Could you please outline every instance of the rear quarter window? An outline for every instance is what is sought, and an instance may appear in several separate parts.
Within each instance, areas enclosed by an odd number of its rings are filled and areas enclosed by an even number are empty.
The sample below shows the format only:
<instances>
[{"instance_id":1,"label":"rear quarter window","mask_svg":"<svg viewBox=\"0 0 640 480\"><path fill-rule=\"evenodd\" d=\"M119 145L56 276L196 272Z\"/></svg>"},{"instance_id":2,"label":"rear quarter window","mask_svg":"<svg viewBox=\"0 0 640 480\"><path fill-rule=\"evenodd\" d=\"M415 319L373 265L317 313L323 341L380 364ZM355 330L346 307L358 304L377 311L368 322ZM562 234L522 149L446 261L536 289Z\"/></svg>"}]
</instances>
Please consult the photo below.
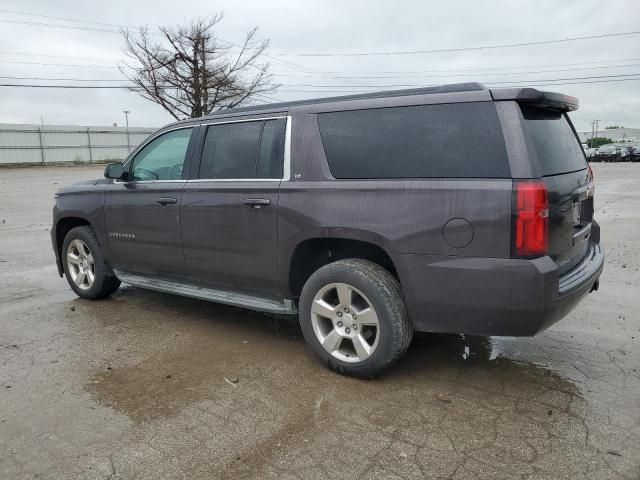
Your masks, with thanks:
<instances>
[{"instance_id":1,"label":"rear quarter window","mask_svg":"<svg viewBox=\"0 0 640 480\"><path fill-rule=\"evenodd\" d=\"M525 131L529 145L535 152L543 176L548 176L572 172L587 168L586 158L578 139L573 130L566 114L533 107L521 106L524 119Z\"/></svg>"},{"instance_id":2,"label":"rear quarter window","mask_svg":"<svg viewBox=\"0 0 640 480\"><path fill-rule=\"evenodd\" d=\"M373 178L510 178L510 170L503 137L495 106L490 102L478 102L387 108L324 113L318 115L318 122L325 151L333 177L348 179Z\"/></svg>"}]
</instances>

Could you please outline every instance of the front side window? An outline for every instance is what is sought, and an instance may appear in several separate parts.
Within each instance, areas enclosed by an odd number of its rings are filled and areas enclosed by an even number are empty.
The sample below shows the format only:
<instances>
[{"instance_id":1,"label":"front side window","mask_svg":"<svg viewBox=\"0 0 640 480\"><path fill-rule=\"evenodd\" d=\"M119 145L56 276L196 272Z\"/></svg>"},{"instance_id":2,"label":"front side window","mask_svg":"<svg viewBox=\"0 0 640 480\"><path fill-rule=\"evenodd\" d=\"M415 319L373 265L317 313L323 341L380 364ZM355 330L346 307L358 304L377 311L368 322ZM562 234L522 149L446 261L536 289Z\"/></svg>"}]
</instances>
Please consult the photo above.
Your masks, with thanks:
<instances>
[{"instance_id":1,"label":"front side window","mask_svg":"<svg viewBox=\"0 0 640 480\"><path fill-rule=\"evenodd\" d=\"M132 179L137 181L160 180L178 180L182 178L182 172L191 135L193 128L186 128L169 132L158 137L147 144L134 158L131 173Z\"/></svg>"},{"instance_id":2,"label":"front side window","mask_svg":"<svg viewBox=\"0 0 640 480\"><path fill-rule=\"evenodd\" d=\"M285 119L273 119L273 120L242 122L214 125L210 126L207 130L199 174L199 179L251 179L255 178L278 179L282 178L284 150Z\"/></svg>"}]
</instances>

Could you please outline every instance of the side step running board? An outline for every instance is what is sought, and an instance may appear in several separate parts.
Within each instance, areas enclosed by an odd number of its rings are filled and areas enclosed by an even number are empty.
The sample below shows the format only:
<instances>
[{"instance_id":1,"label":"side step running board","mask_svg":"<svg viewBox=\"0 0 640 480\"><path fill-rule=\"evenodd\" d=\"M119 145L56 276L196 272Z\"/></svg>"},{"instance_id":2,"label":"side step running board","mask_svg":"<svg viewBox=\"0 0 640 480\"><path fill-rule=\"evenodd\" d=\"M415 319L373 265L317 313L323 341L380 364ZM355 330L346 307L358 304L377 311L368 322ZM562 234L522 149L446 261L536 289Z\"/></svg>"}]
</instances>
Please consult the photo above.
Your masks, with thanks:
<instances>
[{"instance_id":1,"label":"side step running board","mask_svg":"<svg viewBox=\"0 0 640 480\"><path fill-rule=\"evenodd\" d=\"M280 314L297 314L297 308L290 299L284 299L281 301L234 292L213 289L148 277L127 273L116 269L114 273L121 281L137 287L199 299L245 308L258 311Z\"/></svg>"}]
</instances>

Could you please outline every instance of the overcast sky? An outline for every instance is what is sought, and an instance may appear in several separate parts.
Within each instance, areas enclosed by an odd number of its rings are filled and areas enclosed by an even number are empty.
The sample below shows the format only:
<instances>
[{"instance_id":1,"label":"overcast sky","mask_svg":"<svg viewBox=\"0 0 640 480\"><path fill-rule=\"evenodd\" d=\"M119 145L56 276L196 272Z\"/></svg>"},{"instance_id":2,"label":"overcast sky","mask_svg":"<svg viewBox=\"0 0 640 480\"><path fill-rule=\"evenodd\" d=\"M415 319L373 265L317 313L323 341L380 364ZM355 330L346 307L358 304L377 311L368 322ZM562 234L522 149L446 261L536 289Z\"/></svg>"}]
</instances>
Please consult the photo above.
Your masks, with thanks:
<instances>
[{"instance_id":1,"label":"overcast sky","mask_svg":"<svg viewBox=\"0 0 640 480\"><path fill-rule=\"evenodd\" d=\"M93 2L64 0L38 0L22 1L4 0L0 6L0 76L83 79L123 79L116 66L122 57L120 34L101 31L48 27L23 22L109 30L114 27L24 15L26 13L122 25L171 25L224 10L225 18L217 31L222 39L239 43L248 29L258 25L260 38L272 40L268 60L282 88L273 96L283 100L317 97L406 85L424 85L477 81L490 85L505 82L521 82L529 85L553 83L551 79L581 79L557 81L560 85L540 87L579 97L581 106L572 116L579 130L590 130L590 120L599 119L601 127L614 124L640 128L640 34L512 48L404 55L337 56L309 57L307 53L354 53L448 49L533 42L581 36L640 31L640 4L637 0L523 1L407 1L403 2L329 0L232 1L192 0L188 2L128 1ZM130 110L130 126L161 126L173 120L163 109L129 91L40 89L0 87L0 123L39 123L42 117L47 124L107 125L124 123L123 110ZM630 78L613 76L635 74L637 80L567 85L563 83ZM0 83L72 83L1 78Z\"/></svg>"}]
</instances>

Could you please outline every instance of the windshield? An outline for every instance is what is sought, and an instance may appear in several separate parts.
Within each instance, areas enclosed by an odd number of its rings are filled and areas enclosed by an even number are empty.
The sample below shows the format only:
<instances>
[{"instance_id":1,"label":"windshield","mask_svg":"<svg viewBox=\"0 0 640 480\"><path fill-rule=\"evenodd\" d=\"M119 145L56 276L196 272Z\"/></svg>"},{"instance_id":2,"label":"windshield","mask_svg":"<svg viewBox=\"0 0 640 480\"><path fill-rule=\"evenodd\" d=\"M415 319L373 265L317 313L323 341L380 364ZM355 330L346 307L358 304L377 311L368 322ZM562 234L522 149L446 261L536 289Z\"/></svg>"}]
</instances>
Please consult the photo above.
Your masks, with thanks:
<instances>
[{"instance_id":1,"label":"windshield","mask_svg":"<svg viewBox=\"0 0 640 480\"><path fill-rule=\"evenodd\" d=\"M521 106L525 121L525 131L529 141L536 153L537 158L544 176L554 175L581 170L587 167L585 155L577 138L566 116L562 113L533 107Z\"/></svg>"},{"instance_id":2,"label":"windshield","mask_svg":"<svg viewBox=\"0 0 640 480\"><path fill-rule=\"evenodd\" d=\"M601 152L612 151L616 151L618 147L615 145L604 145L599 148L599 149Z\"/></svg>"}]
</instances>

